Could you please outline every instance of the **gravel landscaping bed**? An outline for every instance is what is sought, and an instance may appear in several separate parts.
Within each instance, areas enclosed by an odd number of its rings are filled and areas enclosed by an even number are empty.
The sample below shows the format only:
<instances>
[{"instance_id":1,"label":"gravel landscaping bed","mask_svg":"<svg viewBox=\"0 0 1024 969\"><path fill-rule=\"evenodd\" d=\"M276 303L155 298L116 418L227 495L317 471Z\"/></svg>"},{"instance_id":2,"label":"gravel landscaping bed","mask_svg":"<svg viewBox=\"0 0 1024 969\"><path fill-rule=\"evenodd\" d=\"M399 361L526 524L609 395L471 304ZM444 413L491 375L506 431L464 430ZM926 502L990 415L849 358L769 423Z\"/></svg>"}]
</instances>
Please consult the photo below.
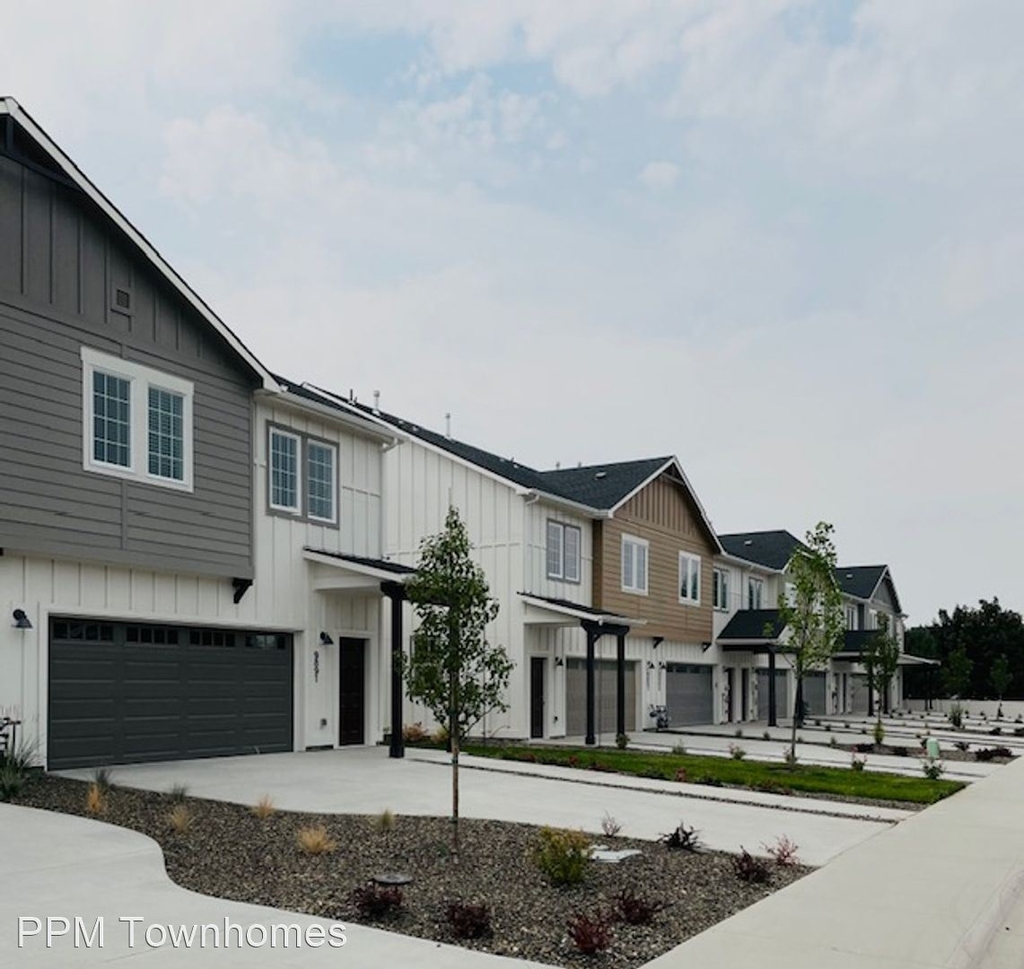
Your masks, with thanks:
<instances>
[{"instance_id":1,"label":"gravel landscaping bed","mask_svg":"<svg viewBox=\"0 0 1024 969\"><path fill-rule=\"evenodd\" d=\"M732 854L670 850L665 845L617 837L596 839L614 849L637 848L643 853L613 865L590 861L582 886L554 888L530 858L539 829L526 825L464 819L460 824L461 848L457 861L450 852L450 822L447 818L396 817L389 832L377 817L275 812L261 819L248 806L116 787L110 788L100 820L137 830L155 839L163 849L167 873L179 886L205 894L352 922L511 956L560 965L600 965L614 969L636 967L808 873L808 867L771 865L768 884L746 882L737 877ZM626 888L666 905L648 926L614 922L614 942L598 958L577 953L567 936L567 923L575 914L611 910L616 894ZM13 803L86 816L88 783L42 774L33 777ZM399 870L412 876L398 913L375 920L359 916L351 894L379 873ZM479 939L455 939L445 916L449 902L485 902L491 912L491 934ZM337 847L318 856L304 852L296 841L300 828L322 824ZM175 831L167 815L177 806L184 806L192 820L185 831ZM666 830L679 822L667 819ZM763 853L760 845L745 847Z\"/></svg>"}]
</instances>

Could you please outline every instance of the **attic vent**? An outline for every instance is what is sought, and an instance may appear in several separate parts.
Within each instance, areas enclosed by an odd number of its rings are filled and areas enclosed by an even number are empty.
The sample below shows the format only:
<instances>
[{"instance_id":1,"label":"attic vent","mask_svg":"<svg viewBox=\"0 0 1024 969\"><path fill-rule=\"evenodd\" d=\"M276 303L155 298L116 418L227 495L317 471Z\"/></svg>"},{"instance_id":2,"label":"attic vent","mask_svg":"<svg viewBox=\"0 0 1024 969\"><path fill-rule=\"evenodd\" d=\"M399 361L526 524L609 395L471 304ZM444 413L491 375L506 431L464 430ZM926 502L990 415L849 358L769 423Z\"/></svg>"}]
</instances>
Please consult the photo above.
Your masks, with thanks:
<instances>
[{"instance_id":1,"label":"attic vent","mask_svg":"<svg viewBox=\"0 0 1024 969\"><path fill-rule=\"evenodd\" d=\"M606 477L607 473L606 471L598 471L595 475L595 479L602 479Z\"/></svg>"},{"instance_id":2,"label":"attic vent","mask_svg":"<svg viewBox=\"0 0 1024 969\"><path fill-rule=\"evenodd\" d=\"M744 539L744 545L747 546L751 546L754 542L750 539L746 539L745 541Z\"/></svg>"},{"instance_id":3,"label":"attic vent","mask_svg":"<svg viewBox=\"0 0 1024 969\"><path fill-rule=\"evenodd\" d=\"M845 574L845 578L850 579L854 577L852 573L848 572Z\"/></svg>"},{"instance_id":4,"label":"attic vent","mask_svg":"<svg viewBox=\"0 0 1024 969\"><path fill-rule=\"evenodd\" d=\"M132 307L132 295L130 290L122 287L115 287L114 292L113 308L125 312L130 312Z\"/></svg>"}]
</instances>

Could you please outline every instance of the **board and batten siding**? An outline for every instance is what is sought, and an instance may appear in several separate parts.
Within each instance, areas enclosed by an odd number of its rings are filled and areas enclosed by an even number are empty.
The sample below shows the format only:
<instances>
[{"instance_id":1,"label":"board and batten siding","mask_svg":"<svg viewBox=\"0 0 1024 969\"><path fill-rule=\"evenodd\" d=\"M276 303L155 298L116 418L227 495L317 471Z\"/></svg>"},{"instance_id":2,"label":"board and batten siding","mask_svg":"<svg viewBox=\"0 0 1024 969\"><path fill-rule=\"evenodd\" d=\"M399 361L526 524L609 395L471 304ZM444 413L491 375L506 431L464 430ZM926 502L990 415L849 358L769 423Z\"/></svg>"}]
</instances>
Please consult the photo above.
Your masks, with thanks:
<instances>
[{"instance_id":1,"label":"board and batten siding","mask_svg":"<svg viewBox=\"0 0 1024 969\"><path fill-rule=\"evenodd\" d=\"M5 457L0 467L0 547L21 552L216 576L252 577L252 392L256 379L203 320L81 194L0 156L0 389L0 442ZM83 469L82 348L87 347L194 382L193 492L181 491L89 472ZM112 310L114 287L129 289L132 301L131 315Z\"/></svg>"},{"instance_id":2,"label":"board and batten siding","mask_svg":"<svg viewBox=\"0 0 1024 969\"><path fill-rule=\"evenodd\" d=\"M712 637L712 576L714 548L693 503L680 485L663 475L650 483L615 512L611 519L595 522L594 542L600 553L595 558L594 605L606 611L648 621L641 631L644 636L662 636L683 643L709 642ZM623 534L648 541L648 591L646 595L622 591L621 552ZM679 551L701 556L700 605L679 602Z\"/></svg>"},{"instance_id":3,"label":"board and batten siding","mask_svg":"<svg viewBox=\"0 0 1024 969\"><path fill-rule=\"evenodd\" d=\"M526 506L526 539L524 553L524 578L522 589L537 595L562 599L590 606L592 599L591 595L593 572L593 531L590 520L571 513L542 501L537 501ZM547 525L550 520L580 528L580 580L576 582L547 577Z\"/></svg>"}]
</instances>

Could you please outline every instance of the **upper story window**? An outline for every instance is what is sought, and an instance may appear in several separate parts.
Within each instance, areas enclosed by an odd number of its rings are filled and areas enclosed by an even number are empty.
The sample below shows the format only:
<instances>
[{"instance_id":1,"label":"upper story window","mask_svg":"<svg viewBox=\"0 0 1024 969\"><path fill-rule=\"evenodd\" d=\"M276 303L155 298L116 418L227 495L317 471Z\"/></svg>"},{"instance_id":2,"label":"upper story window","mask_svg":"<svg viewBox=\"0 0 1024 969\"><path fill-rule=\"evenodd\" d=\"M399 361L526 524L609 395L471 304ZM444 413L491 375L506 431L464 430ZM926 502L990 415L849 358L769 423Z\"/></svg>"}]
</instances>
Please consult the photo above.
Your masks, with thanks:
<instances>
[{"instance_id":1,"label":"upper story window","mask_svg":"<svg viewBox=\"0 0 1024 969\"><path fill-rule=\"evenodd\" d=\"M715 568L713 572L713 605L715 609L722 610L727 610L729 607L729 574L728 570L720 569Z\"/></svg>"},{"instance_id":2,"label":"upper story window","mask_svg":"<svg viewBox=\"0 0 1024 969\"><path fill-rule=\"evenodd\" d=\"M679 552L679 597L681 603L700 604L700 585L701 557L684 552Z\"/></svg>"},{"instance_id":3,"label":"upper story window","mask_svg":"<svg viewBox=\"0 0 1024 969\"><path fill-rule=\"evenodd\" d=\"M855 630L858 628L857 615L857 608L855 604L848 603L845 607L845 622L847 630Z\"/></svg>"},{"instance_id":4,"label":"upper story window","mask_svg":"<svg viewBox=\"0 0 1024 969\"><path fill-rule=\"evenodd\" d=\"M546 567L548 578L560 579L571 582L579 582L581 570L581 531L579 527L550 520L547 523Z\"/></svg>"},{"instance_id":5,"label":"upper story window","mask_svg":"<svg viewBox=\"0 0 1024 969\"><path fill-rule=\"evenodd\" d=\"M275 426L270 426L268 444L268 505L271 511L329 524L337 524L337 454L335 445Z\"/></svg>"},{"instance_id":6,"label":"upper story window","mask_svg":"<svg viewBox=\"0 0 1024 969\"><path fill-rule=\"evenodd\" d=\"M84 346L81 351L83 367L83 466L86 470L182 490L193 490L193 408L194 386L191 382Z\"/></svg>"},{"instance_id":7,"label":"upper story window","mask_svg":"<svg viewBox=\"0 0 1024 969\"><path fill-rule=\"evenodd\" d=\"M764 581L760 578L752 576L748 576L747 589L747 609L762 609L764 597Z\"/></svg>"},{"instance_id":8,"label":"upper story window","mask_svg":"<svg viewBox=\"0 0 1024 969\"><path fill-rule=\"evenodd\" d=\"M621 570L622 590L629 592L646 595L648 591L648 555L649 545L646 540L623 534L622 539Z\"/></svg>"}]
</instances>

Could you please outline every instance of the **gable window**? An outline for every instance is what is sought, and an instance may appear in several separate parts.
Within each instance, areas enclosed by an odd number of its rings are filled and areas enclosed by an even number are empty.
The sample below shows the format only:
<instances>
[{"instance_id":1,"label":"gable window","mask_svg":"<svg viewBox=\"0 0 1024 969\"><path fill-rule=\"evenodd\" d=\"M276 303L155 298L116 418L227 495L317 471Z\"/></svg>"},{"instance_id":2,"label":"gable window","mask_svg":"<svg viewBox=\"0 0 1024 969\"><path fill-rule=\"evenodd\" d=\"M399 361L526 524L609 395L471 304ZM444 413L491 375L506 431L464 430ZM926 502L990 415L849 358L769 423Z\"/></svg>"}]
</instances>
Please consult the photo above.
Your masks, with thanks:
<instances>
[{"instance_id":1,"label":"gable window","mask_svg":"<svg viewBox=\"0 0 1024 969\"><path fill-rule=\"evenodd\" d=\"M550 519L547 523L546 567L548 578L562 579L571 582L580 582L581 530L578 526L568 525Z\"/></svg>"},{"instance_id":2,"label":"gable window","mask_svg":"<svg viewBox=\"0 0 1024 969\"><path fill-rule=\"evenodd\" d=\"M626 535L622 535L622 590L629 592L646 595L648 591L648 542L642 539Z\"/></svg>"},{"instance_id":3,"label":"gable window","mask_svg":"<svg viewBox=\"0 0 1024 969\"><path fill-rule=\"evenodd\" d=\"M855 630L858 628L857 621L857 609L856 605L847 603L845 607L846 630Z\"/></svg>"},{"instance_id":4,"label":"gable window","mask_svg":"<svg viewBox=\"0 0 1024 969\"><path fill-rule=\"evenodd\" d=\"M84 346L80 351L83 367L83 466L86 470L183 490L192 490L193 410L194 387L191 382Z\"/></svg>"},{"instance_id":5,"label":"gable window","mask_svg":"<svg viewBox=\"0 0 1024 969\"><path fill-rule=\"evenodd\" d=\"M713 605L715 609L723 610L727 610L729 607L728 599L729 595L729 571L722 569L714 569L713 574Z\"/></svg>"},{"instance_id":6,"label":"gable window","mask_svg":"<svg viewBox=\"0 0 1024 969\"><path fill-rule=\"evenodd\" d=\"M301 514L299 500L299 475L300 471L299 458L300 443L298 436L272 428L270 436L270 504L273 509Z\"/></svg>"},{"instance_id":7,"label":"gable window","mask_svg":"<svg viewBox=\"0 0 1024 969\"><path fill-rule=\"evenodd\" d=\"M685 552L679 552L679 597L681 603L700 604L700 580L701 558Z\"/></svg>"},{"instance_id":8,"label":"gable window","mask_svg":"<svg viewBox=\"0 0 1024 969\"><path fill-rule=\"evenodd\" d=\"M307 448L308 513L310 518L330 522L335 521L335 450L332 446L309 440Z\"/></svg>"},{"instance_id":9,"label":"gable window","mask_svg":"<svg viewBox=\"0 0 1024 969\"><path fill-rule=\"evenodd\" d=\"M747 608L752 610L756 609L758 610L763 608L764 583L762 579L751 576L748 579L748 585Z\"/></svg>"}]
</instances>

